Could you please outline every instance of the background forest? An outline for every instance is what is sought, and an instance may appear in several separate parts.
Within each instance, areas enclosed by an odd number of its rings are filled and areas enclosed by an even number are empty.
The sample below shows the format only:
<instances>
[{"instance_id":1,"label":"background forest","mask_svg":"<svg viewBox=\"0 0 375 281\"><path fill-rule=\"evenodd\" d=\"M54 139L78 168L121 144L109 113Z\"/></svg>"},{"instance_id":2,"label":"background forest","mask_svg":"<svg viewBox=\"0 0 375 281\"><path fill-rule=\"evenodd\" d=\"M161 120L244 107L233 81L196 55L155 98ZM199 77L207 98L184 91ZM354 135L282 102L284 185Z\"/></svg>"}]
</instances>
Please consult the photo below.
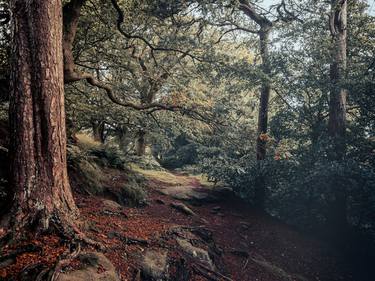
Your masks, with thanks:
<instances>
[{"instance_id":1,"label":"background forest","mask_svg":"<svg viewBox=\"0 0 375 281\"><path fill-rule=\"evenodd\" d=\"M71 44L70 62L65 57L65 96L67 123L69 174L91 194L99 193L101 187L98 166L127 169L135 164L143 169L170 170L196 175L203 174L216 186L227 186L250 205L302 231L330 239L369 260L375 257L367 249L374 247L375 235L375 1L348 1L344 12L339 1L280 0L276 1L239 0L235 1L105 0L73 1L62 1L65 6L81 5L78 25L71 40L65 36L64 44ZM1 104L1 155L7 159L7 129L9 102L8 82L10 73L11 31L5 15L8 3L2 2L0 12L5 24L1 26L0 54ZM7 168L1 167L0 206L6 208L9 196ZM144 195L132 192L133 200L139 203ZM343 22L343 13L347 13L347 21ZM72 27L64 22L64 29Z\"/></svg>"}]
</instances>

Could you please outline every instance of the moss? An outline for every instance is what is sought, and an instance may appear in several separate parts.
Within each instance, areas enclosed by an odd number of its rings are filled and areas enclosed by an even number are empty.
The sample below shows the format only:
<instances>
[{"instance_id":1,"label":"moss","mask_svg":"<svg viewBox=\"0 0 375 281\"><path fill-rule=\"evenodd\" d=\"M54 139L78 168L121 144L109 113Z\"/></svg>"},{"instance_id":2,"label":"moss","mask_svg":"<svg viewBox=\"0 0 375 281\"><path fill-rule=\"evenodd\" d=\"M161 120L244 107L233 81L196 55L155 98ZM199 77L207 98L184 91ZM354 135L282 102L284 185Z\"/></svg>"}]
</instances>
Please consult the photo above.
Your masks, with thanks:
<instances>
[{"instance_id":1,"label":"moss","mask_svg":"<svg viewBox=\"0 0 375 281\"><path fill-rule=\"evenodd\" d=\"M146 201L146 193L144 187L135 181L131 179L122 189L122 195L126 202L125 201L126 204L131 206L140 205L144 204Z\"/></svg>"},{"instance_id":2,"label":"moss","mask_svg":"<svg viewBox=\"0 0 375 281\"><path fill-rule=\"evenodd\" d=\"M170 172L166 170L147 170L142 168L135 164L130 164L130 169L135 172L140 174L149 180L155 180L164 183L172 185L191 185L192 179L193 178L199 181L203 185L207 187L213 186L213 183L208 181L207 176L202 174L194 175L175 175Z\"/></svg>"},{"instance_id":3,"label":"moss","mask_svg":"<svg viewBox=\"0 0 375 281\"><path fill-rule=\"evenodd\" d=\"M104 190L103 186L103 182L105 178L105 176L101 169L100 169L96 163L90 162L86 160L81 160L78 164L78 171L82 181L85 186L81 187L90 194L99 194L103 192Z\"/></svg>"}]
</instances>

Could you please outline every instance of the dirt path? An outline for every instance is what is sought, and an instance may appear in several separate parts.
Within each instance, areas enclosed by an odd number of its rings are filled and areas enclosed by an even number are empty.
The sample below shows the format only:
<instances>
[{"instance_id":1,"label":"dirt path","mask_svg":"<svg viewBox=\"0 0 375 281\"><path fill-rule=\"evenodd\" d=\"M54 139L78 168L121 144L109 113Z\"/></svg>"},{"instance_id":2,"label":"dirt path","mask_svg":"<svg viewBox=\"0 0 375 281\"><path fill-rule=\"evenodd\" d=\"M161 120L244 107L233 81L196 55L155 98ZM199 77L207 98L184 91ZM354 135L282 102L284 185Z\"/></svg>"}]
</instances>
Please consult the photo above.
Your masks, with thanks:
<instances>
[{"instance_id":1,"label":"dirt path","mask_svg":"<svg viewBox=\"0 0 375 281\"><path fill-rule=\"evenodd\" d=\"M166 253L170 280L183 280L176 271L189 271L188 280L236 280L240 281L253 280L265 281L300 280L351 280L349 276L338 273L340 267L339 260L332 249L317 240L305 237L284 224L263 214L257 213L227 190L216 190L201 184L197 178L180 175L168 175L167 179L149 176L148 189L149 203L144 208L109 208L107 213L98 213L97 207L104 205L101 198L79 198L79 205L83 213L92 223L91 234L113 248L106 255L110 258L120 272L122 280L137 280L137 272L142 266L145 254L151 249L158 253ZM209 258L198 256L199 249L205 250ZM195 264L203 264L213 270L202 269ZM133 243L124 243L124 237L136 241ZM181 206L188 208L192 213L186 212Z\"/></svg>"},{"instance_id":2,"label":"dirt path","mask_svg":"<svg viewBox=\"0 0 375 281\"><path fill-rule=\"evenodd\" d=\"M88 236L107 246L104 255L113 263L122 281L166 280L183 281L194 280L279 281L306 280L327 281L352 280L349 275L342 273L343 266L333 250L323 243L300 234L284 224L264 214L258 213L236 197L227 189L215 189L197 177L153 171L143 171L147 181L148 201L144 207L124 207L113 201L99 197L76 194L76 200L83 218L86 222ZM46 236L32 242L42 247L39 253L25 253L20 255L15 263L0 271L0 280L18 280L9 278L32 264L52 265L66 248L58 237ZM112 185L121 187L126 183L126 177L120 170L109 171ZM73 270L77 265L74 261L65 271Z\"/></svg>"}]
</instances>

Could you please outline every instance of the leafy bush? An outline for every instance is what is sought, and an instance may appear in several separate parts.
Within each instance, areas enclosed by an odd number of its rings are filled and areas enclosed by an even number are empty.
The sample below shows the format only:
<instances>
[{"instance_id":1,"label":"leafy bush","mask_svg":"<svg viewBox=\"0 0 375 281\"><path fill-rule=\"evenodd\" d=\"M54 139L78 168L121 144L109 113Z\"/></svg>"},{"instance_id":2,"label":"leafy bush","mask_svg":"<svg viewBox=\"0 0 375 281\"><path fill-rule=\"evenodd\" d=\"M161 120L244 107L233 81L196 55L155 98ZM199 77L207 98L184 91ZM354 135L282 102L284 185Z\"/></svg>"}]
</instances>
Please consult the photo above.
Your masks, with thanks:
<instances>
[{"instance_id":1,"label":"leafy bush","mask_svg":"<svg viewBox=\"0 0 375 281\"><path fill-rule=\"evenodd\" d=\"M111 145L103 145L99 147L90 151L91 155L96 157L95 159L98 164L103 167L107 167L124 170L126 166L124 156L123 158L123 153L117 146Z\"/></svg>"},{"instance_id":2,"label":"leafy bush","mask_svg":"<svg viewBox=\"0 0 375 281\"><path fill-rule=\"evenodd\" d=\"M88 157L92 159L100 166L104 167L108 167L118 169L125 169L126 165L125 164L125 160L123 154L124 154L119 148L119 147L113 144L103 144L94 140L89 136L85 134L81 133L76 135L78 141L77 146L80 150L83 157Z\"/></svg>"},{"instance_id":3,"label":"leafy bush","mask_svg":"<svg viewBox=\"0 0 375 281\"><path fill-rule=\"evenodd\" d=\"M230 185L237 194L251 203L253 203L255 188L259 179L265 179L267 197L266 208L269 213L289 223L305 229L326 226L331 208L339 187L345 189L347 195L348 221L352 226L375 234L375 195L374 191L375 185L375 172L372 166L349 157L342 161L332 161L327 151L331 150L328 143L322 141L315 146L303 147L286 150L284 144L270 145L268 158L263 161L256 161L254 152L250 149L246 151L236 152L235 148L226 147L221 144L217 146L201 146L200 151L202 155L200 167L211 179Z\"/></svg>"}]
</instances>

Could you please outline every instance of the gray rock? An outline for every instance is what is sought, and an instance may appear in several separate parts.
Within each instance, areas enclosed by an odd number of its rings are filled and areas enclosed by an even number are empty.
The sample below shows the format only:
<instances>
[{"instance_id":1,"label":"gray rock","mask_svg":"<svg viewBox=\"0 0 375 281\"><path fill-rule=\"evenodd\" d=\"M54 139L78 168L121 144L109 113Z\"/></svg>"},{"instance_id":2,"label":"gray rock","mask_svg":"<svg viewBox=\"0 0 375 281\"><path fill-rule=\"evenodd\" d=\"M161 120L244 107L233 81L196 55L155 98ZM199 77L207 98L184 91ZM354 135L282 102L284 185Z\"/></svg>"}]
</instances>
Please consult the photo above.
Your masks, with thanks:
<instances>
[{"instance_id":1,"label":"gray rock","mask_svg":"<svg viewBox=\"0 0 375 281\"><path fill-rule=\"evenodd\" d=\"M65 272L61 272L57 277L56 281L86 281L90 280L103 281L120 281L115 268L111 262L101 253L95 252L81 253L79 257L83 265L81 269Z\"/></svg>"},{"instance_id":2,"label":"gray rock","mask_svg":"<svg viewBox=\"0 0 375 281\"><path fill-rule=\"evenodd\" d=\"M189 241L185 239L177 238L176 240L179 245L182 249L185 252L194 258L198 259L201 262L205 264L211 268L212 269L214 269L214 265L211 259L207 250L193 246Z\"/></svg>"},{"instance_id":3,"label":"gray rock","mask_svg":"<svg viewBox=\"0 0 375 281\"><path fill-rule=\"evenodd\" d=\"M167 252L165 251L161 251L147 250L143 258L142 265L142 275L145 277L155 281L168 280L168 275Z\"/></svg>"},{"instance_id":4,"label":"gray rock","mask_svg":"<svg viewBox=\"0 0 375 281\"><path fill-rule=\"evenodd\" d=\"M121 210L122 206L116 202L111 200L105 199L102 200L102 201L104 209L110 211L117 211Z\"/></svg>"},{"instance_id":5,"label":"gray rock","mask_svg":"<svg viewBox=\"0 0 375 281\"><path fill-rule=\"evenodd\" d=\"M196 214L188 207L184 204L179 202L174 202L170 203L170 206L183 213L187 215L196 216Z\"/></svg>"}]
</instances>

